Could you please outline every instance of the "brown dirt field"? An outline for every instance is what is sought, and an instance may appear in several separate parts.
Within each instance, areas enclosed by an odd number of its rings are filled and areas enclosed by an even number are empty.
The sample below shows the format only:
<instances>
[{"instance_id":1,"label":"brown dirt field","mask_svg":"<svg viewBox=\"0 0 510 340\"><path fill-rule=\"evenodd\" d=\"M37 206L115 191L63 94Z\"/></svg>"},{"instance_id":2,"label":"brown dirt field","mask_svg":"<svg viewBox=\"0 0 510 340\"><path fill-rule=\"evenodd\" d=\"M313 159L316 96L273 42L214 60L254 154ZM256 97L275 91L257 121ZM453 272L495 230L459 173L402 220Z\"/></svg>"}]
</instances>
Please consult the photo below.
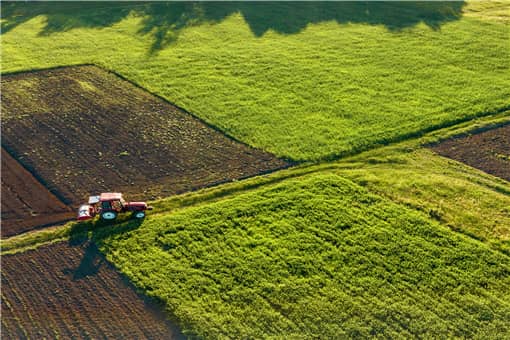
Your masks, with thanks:
<instances>
[{"instance_id":1,"label":"brown dirt field","mask_svg":"<svg viewBox=\"0 0 510 340\"><path fill-rule=\"evenodd\" d=\"M229 138L180 109L115 75L94 66L78 66L3 76L2 80L3 146L65 203L75 206L83 202L89 194L108 191L123 191L127 200L149 200L272 171L290 165L268 153L251 148Z\"/></svg>"},{"instance_id":2,"label":"brown dirt field","mask_svg":"<svg viewBox=\"0 0 510 340\"><path fill-rule=\"evenodd\" d=\"M18 254L2 256L2 275L1 334L4 339L27 338L58 338L69 339L73 338L162 339L184 338L179 330L164 318L161 308L139 296L134 290L99 253L93 243L86 243L75 247L63 242Z\"/></svg>"},{"instance_id":3,"label":"brown dirt field","mask_svg":"<svg viewBox=\"0 0 510 340\"><path fill-rule=\"evenodd\" d=\"M75 213L52 194L36 179L3 149L1 150L1 183L2 187L1 196L1 217L2 221L1 236L3 238L34 229L38 226L47 225L75 218Z\"/></svg>"},{"instance_id":4,"label":"brown dirt field","mask_svg":"<svg viewBox=\"0 0 510 340\"><path fill-rule=\"evenodd\" d=\"M508 124L497 128L466 136L446 140L437 145L433 146L432 150L443 156L459 161L493 175L504 179L510 182L510 124Z\"/></svg>"}]
</instances>

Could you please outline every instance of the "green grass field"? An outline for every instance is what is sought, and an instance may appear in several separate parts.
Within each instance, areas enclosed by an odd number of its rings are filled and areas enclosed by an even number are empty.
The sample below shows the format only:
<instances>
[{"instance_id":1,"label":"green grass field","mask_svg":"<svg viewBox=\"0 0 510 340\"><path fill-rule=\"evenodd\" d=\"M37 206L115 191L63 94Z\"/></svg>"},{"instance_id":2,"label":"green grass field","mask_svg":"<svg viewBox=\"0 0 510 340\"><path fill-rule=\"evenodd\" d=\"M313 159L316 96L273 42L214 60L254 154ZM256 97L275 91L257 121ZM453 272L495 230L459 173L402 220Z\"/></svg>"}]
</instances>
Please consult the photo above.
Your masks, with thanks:
<instances>
[{"instance_id":1,"label":"green grass field","mask_svg":"<svg viewBox=\"0 0 510 340\"><path fill-rule=\"evenodd\" d=\"M510 104L508 22L479 16L462 16L463 7L471 7L462 2L432 3L341 3L210 3L130 4L114 3L88 4L3 4L2 72L81 63L94 63L115 71L146 88L185 108L236 138L284 157L300 160L329 159L367 149L471 118L508 108Z\"/></svg>"},{"instance_id":2,"label":"green grass field","mask_svg":"<svg viewBox=\"0 0 510 340\"><path fill-rule=\"evenodd\" d=\"M77 242L85 237L94 239L107 257L143 292L162 302L171 317L189 334L208 338L227 337L360 337L377 336L403 338L416 337L452 337L497 338L507 334L510 319L509 274L510 188L506 182L424 150L419 146L435 137L405 142L332 163L294 168L263 176L152 202L156 210L142 224L127 222L114 227L101 227L100 223L80 224L19 237L2 244L3 253L14 252L69 237Z\"/></svg>"},{"instance_id":3,"label":"green grass field","mask_svg":"<svg viewBox=\"0 0 510 340\"><path fill-rule=\"evenodd\" d=\"M510 332L510 183L437 155L422 147L427 143L476 128L500 124L510 119L509 39L510 3L502 2L213 3L75 3L49 4L2 3L2 73L90 62L114 71L200 117L239 140L306 164L266 175L153 202L155 209L141 224L125 221L114 227L104 227L99 222L74 224L2 240L2 253L14 253L63 239L78 241L85 237L94 239L108 259L144 293L162 302L170 316L187 334L208 338L505 338Z\"/></svg>"},{"instance_id":4,"label":"green grass field","mask_svg":"<svg viewBox=\"0 0 510 340\"><path fill-rule=\"evenodd\" d=\"M341 177L327 172L289 180L229 199L150 218L140 228L106 237L99 232L96 239L109 260L113 262L144 292L164 302L187 333L207 338L262 338L274 336L281 338L394 337L400 338L419 337L466 337L503 336L509 332L510 308L510 264L507 256L491 249L479 242L451 231L430 220L426 215L384 199Z\"/></svg>"},{"instance_id":5,"label":"green grass field","mask_svg":"<svg viewBox=\"0 0 510 340\"><path fill-rule=\"evenodd\" d=\"M375 150L338 163L340 169L336 173L361 185L373 192L410 207L423 212L451 229L488 244L510 256L510 187L506 181L494 178L480 171L475 170L463 164L438 156L426 149L412 149L404 145L393 148Z\"/></svg>"}]
</instances>

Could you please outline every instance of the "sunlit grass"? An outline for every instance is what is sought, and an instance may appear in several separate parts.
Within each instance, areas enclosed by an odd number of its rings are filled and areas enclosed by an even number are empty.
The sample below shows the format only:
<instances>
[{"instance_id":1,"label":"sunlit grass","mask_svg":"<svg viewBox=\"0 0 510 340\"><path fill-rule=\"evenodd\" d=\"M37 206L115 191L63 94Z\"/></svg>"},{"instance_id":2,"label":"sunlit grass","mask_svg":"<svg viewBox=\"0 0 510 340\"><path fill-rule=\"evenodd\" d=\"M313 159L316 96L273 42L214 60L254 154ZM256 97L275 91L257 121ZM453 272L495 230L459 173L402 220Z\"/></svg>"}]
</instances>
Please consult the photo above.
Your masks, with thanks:
<instances>
[{"instance_id":1,"label":"sunlit grass","mask_svg":"<svg viewBox=\"0 0 510 340\"><path fill-rule=\"evenodd\" d=\"M2 35L2 72L81 63L94 63L115 71L146 88L185 108L240 140L282 156L300 160L330 159L401 139L456 122L497 111L510 105L508 27L499 21L487 21L464 17L431 27L418 20L409 25L396 19L390 24L403 26L397 30L383 24L385 15L390 19L393 8L375 7L374 11L388 11L359 17L354 21L320 21L321 17L290 34L284 33L288 26L258 31L254 20L247 23L246 15L233 11L220 20L186 25L174 32L172 26L165 30L147 24L159 18L153 13L143 17L128 15L113 16L110 23L102 25L104 12L82 8L79 15L50 16L51 21L43 14L13 28ZM260 11L268 22L280 22L279 17L288 5L287 26L300 25L307 12L291 11L293 4L281 4L272 12L260 5ZM371 18L383 17L381 24L370 23ZM155 39L162 39L159 48L153 51ZM421 15L417 6L409 15ZM253 16L258 13L256 8L248 13ZM166 37L175 33L175 38Z\"/></svg>"},{"instance_id":2,"label":"sunlit grass","mask_svg":"<svg viewBox=\"0 0 510 340\"><path fill-rule=\"evenodd\" d=\"M402 148L375 151L338 164L343 169L336 173L348 178L370 190L423 212L444 225L454 230L486 243L510 255L510 187L506 181L497 179L462 164L434 154L431 150L423 149L404 152Z\"/></svg>"},{"instance_id":3,"label":"sunlit grass","mask_svg":"<svg viewBox=\"0 0 510 340\"><path fill-rule=\"evenodd\" d=\"M510 282L508 257L470 238L454 233L423 214L370 193L354 183L326 171L289 180L229 199L149 218L137 229L120 233L105 229L95 237L105 255L145 293L162 301L186 333L203 337L263 338L268 336L309 338L364 337L378 336L403 338L416 337L497 337L507 335L510 315Z\"/></svg>"},{"instance_id":4,"label":"sunlit grass","mask_svg":"<svg viewBox=\"0 0 510 340\"><path fill-rule=\"evenodd\" d=\"M162 301L186 333L211 338L343 338L389 337L394 338L503 338L510 332L509 261L510 190L508 183L418 148L421 142L409 142L335 162L300 166L273 174L160 200L140 226L131 221L112 226L70 224L60 229L18 237L3 243L10 253L68 237L90 237L100 244L102 251L141 291ZM8 26L2 37L2 72L93 62L120 74L192 112L244 142L296 160L327 160L411 137L433 129L501 110L510 105L508 30L503 19L504 4L468 4L465 17L458 13L441 22L422 15L421 6L435 6L429 3L417 3L405 22L391 7L365 4L371 11L387 8L384 13L359 12L356 20L319 14L306 21L308 13L281 2L275 11L228 11L218 19L182 24L179 16L170 29L163 29L157 13L142 16L96 9L47 15L42 4L41 15ZM172 19L172 13L163 13L163 19ZM264 25L265 21L282 25Z\"/></svg>"}]
</instances>

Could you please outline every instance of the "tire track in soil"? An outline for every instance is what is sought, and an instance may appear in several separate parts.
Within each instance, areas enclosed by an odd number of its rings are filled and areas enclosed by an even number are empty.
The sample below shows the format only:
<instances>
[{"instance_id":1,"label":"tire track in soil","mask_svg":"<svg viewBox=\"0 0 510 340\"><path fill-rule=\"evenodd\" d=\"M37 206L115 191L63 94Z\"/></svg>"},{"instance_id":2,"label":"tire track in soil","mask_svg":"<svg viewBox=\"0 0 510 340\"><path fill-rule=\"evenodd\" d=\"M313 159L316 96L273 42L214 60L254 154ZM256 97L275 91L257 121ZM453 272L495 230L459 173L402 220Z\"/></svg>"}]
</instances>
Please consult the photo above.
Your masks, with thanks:
<instances>
[{"instance_id":1,"label":"tire track in soil","mask_svg":"<svg viewBox=\"0 0 510 340\"><path fill-rule=\"evenodd\" d=\"M7 337L54 338L58 336L65 338L105 338L141 339L148 338L169 339L182 338L182 334L168 321L164 319L164 315L160 308L137 295L131 285L125 282L121 275L99 254L96 247L90 243L74 246L63 242L12 255L5 255L2 259L2 336Z\"/></svg>"}]
</instances>

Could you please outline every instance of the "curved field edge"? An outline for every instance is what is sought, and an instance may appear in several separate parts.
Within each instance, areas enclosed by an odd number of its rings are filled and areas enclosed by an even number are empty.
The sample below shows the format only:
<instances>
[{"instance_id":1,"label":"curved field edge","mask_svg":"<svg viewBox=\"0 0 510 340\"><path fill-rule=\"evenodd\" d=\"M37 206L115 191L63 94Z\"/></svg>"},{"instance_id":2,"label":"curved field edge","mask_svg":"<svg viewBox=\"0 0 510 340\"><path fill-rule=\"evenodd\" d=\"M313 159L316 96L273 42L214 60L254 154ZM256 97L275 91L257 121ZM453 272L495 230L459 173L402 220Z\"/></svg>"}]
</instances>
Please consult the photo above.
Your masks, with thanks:
<instances>
[{"instance_id":1,"label":"curved field edge","mask_svg":"<svg viewBox=\"0 0 510 340\"><path fill-rule=\"evenodd\" d=\"M375 195L350 181L331 173L320 173L292 179L226 200L153 217L140 226L121 233L98 232L94 238L109 261L113 263L140 289L150 296L162 301L177 318L185 333L206 337L252 337L283 336L294 337L301 333L305 338L345 336L432 337L501 336L509 331L510 311L510 262L508 257L475 240L462 236L443 227L423 214Z\"/></svg>"},{"instance_id":2,"label":"curved field edge","mask_svg":"<svg viewBox=\"0 0 510 340\"><path fill-rule=\"evenodd\" d=\"M508 249L507 241L491 237L491 231L499 218L503 218L499 222L501 226L510 225L510 215L505 213L509 205L510 187L506 181L499 179L467 166L441 157L422 150L422 146L437 143L448 138L474 133L510 123L510 117L507 112L494 116L481 118L452 127L432 132L421 138L407 141L373 150L332 163L314 164L305 164L270 174L224 184L151 202L155 209L148 217L158 214L164 214L190 206L202 205L232 197L238 194L259 189L288 179L297 178L308 174L332 171L352 180L378 194L418 210L431 214L443 224L457 231L465 233L485 242L492 242L501 250ZM15 236L0 241L2 254L16 253L35 248L43 244L67 239L71 237L90 237L93 231L101 227L111 228L98 221L87 223L71 223ZM438 196L426 176L440 173L436 177L441 187L446 187L451 183L462 181L468 190L447 190ZM405 172L406 182L392 172L395 168L401 174ZM472 192L485 194L478 200L472 200ZM465 207L457 201L473 201ZM483 206L484 213L479 213ZM476 213L469 213L474 208Z\"/></svg>"},{"instance_id":3,"label":"curved field edge","mask_svg":"<svg viewBox=\"0 0 510 340\"><path fill-rule=\"evenodd\" d=\"M328 160L422 134L427 131L509 108L508 80L504 76L508 68L508 31L504 22L483 19L483 11L501 10L500 4L482 6L470 3L471 11L480 11L476 17L454 16L436 26L425 24L437 14L439 18L465 3L441 3L424 12L422 4L407 4L406 10L420 19L397 30L362 18L367 9L355 3L330 4L331 11L320 11L324 3L311 5L270 4L265 8L250 3L240 10L233 4L196 5L204 10L227 11L221 20L205 21L195 17L194 7L124 6L117 16L107 17L104 10L93 7L82 8L77 19L75 12L49 8L45 5L12 5L20 12L3 18L8 29L2 36L4 52L3 71L93 62L116 72L193 113L237 139L284 157L299 160ZM289 26L313 13L320 16L292 34L269 30L256 34L256 18L277 22L275 16L287 9ZM166 25L159 32L155 27L161 17L172 20L175 9L198 20L183 25L176 31ZM359 20L324 20L319 13L360 14ZM157 33L170 39L154 53L150 52ZM376 17L396 5L382 3L371 9ZM242 16L248 10L256 17Z\"/></svg>"}]
</instances>

